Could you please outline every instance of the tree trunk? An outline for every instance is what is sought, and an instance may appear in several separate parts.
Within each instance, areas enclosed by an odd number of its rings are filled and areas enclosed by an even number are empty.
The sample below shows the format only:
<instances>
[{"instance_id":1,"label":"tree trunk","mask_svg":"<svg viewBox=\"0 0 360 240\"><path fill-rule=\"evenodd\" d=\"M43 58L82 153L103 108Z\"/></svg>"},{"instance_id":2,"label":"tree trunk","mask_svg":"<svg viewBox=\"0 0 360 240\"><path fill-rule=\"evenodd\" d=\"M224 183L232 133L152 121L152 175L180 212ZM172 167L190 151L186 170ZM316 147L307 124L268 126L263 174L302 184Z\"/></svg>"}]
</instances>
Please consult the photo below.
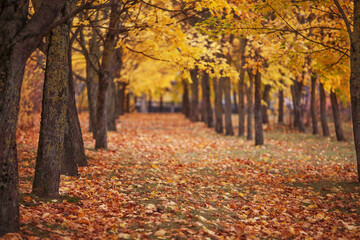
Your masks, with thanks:
<instances>
[{"instance_id":1,"label":"tree trunk","mask_svg":"<svg viewBox=\"0 0 360 240\"><path fill-rule=\"evenodd\" d=\"M237 100L237 94L234 88L233 93L233 97L234 103L235 113L236 113L240 112L237 110L239 110L239 106Z\"/></svg>"},{"instance_id":2,"label":"tree trunk","mask_svg":"<svg viewBox=\"0 0 360 240\"><path fill-rule=\"evenodd\" d=\"M358 180L360 183L360 1L354 1L354 19L352 36L350 36L351 41L350 52L350 64L351 66L350 83L351 105L352 113L353 128L354 140L355 147L357 160Z\"/></svg>"},{"instance_id":3,"label":"tree trunk","mask_svg":"<svg viewBox=\"0 0 360 240\"><path fill-rule=\"evenodd\" d=\"M259 71L257 70L255 77L255 101L254 105L255 121L255 145L263 145L264 143L263 133L262 122L262 117L261 98L261 75Z\"/></svg>"},{"instance_id":4,"label":"tree trunk","mask_svg":"<svg viewBox=\"0 0 360 240\"><path fill-rule=\"evenodd\" d=\"M96 118L96 99L98 88L98 75L94 67L98 61L100 56L100 47L95 29L93 29L92 36L89 42L89 58L90 59L86 58L86 80L87 92L89 111L89 131L93 133L93 137L95 140L95 136L96 130L95 132ZM81 31L81 38L85 46L85 39ZM95 18L98 19L98 13ZM92 63L88 62L91 61Z\"/></svg>"},{"instance_id":5,"label":"tree trunk","mask_svg":"<svg viewBox=\"0 0 360 240\"><path fill-rule=\"evenodd\" d=\"M151 113L152 111L152 96L150 91L149 95L148 108L148 112Z\"/></svg>"},{"instance_id":6,"label":"tree trunk","mask_svg":"<svg viewBox=\"0 0 360 240\"><path fill-rule=\"evenodd\" d=\"M198 71L197 69L193 69L189 71L191 72L190 73L192 81L193 82L191 86L192 86L192 90L191 107L191 113L190 120L194 122L199 121L199 108L198 91L199 91L198 87L199 83L198 76Z\"/></svg>"},{"instance_id":7,"label":"tree trunk","mask_svg":"<svg viewBox=\"0 0 360 240\"><path fill-rule=\"evenodd\" d=\"M146 94L143 93L140 101L140 111L143 113L147 113L148 111L146 104Z\"/></svg>"},{"instance_id":8,"label":"tree trunk","mask_svg":"<svg viewBox=\"0 0 360 240\"><path fill-rule=\"evenodd\" d=\"M163 95L160 95L160 97L159 101L160 99L159 104L159 110L162 114L163 110Z\"/></svg>"},{"instance_id":9,"label":"tree trunk","mask_svg":"<svg viewBox=\"0 0 360 240\"><path fill-rule=\"evenodd\" d=\"M225 100L225 135L230 135L230 136L234 135L234 131L233 129L231 116L232 116L231 94L231 89L230 78L228 77L223 77L219 80L223 82L223 88Z\"/></svg>"},{"instance_id":10,"label":"tree trunk","mask_svg":"<svg viewBox=\"0 0 360 240\"><path fill-rule=\"evenodd\" d=\"M213 80L213 84L215 96L215 131L218 133L223 133L223 119L222 115L223 111L222 102L222 81L215 78Z\"/></svg>"},{"instance_id":11,"label":"tree trunk","mask_svg":"<svg viewBox=\"0 0 360 240\"><path fill-rule=\"evenodd\" d=\"M125 94L126 84L123 82L118 82L117 92L118 106L116 107L118 110L118 115L120 116L124 115L125 111Z\"/></svg>"},{"instance_id":12,"label":"tree trunk","mask_svg":"<svg viewBox=\"0 0 360 240\"><path fill-rule=\"evenodd\" d=\"M301 132L305 132L305 127L302 116L301 102L301 98L303 83L298 81L294 81L294 83L291 87L293 100L294 110L294 127L299 128L297 129Z\"/></svg>"},{"instance_id":13,"label":"tree trunk","mask_svg":"<svg viewBox=\"0 0 360 240\"><path fill-rule=\"evenodd\" d=\"M18 170L16 136L17 122L18 118L21 87L26 61L39 44L44 36L50 30L50 26L54 21L66 1L64 0L56 0L49 2L44 2L32 18L32 21L27 21L28 13L28 1L23 1L3 0L1 4L2 6L0 17L0 52L0 139L0 237L9 232L15 232L19 230L19 203L18 180Z\"/></svg>"},{"instance_id":14,"label":"tree trunk","mask_svg":"<svg viewBox=\"0 0 360 240\"><path fill-rule=\"evenodd\" d=\"M265 103L266 101L267 106L263 105L262 106L262 122L265 124L269 124L269 120L267 111L270 103L269 96L270 98L270 94L271 86L267 84L264 89L263 96L262 98Z\"/></svg>"},{"instance_id":15,"label":"tree trunk","mask_svg":"<svg viewBox=\"0 0 360 240\"><path fill-rule=\"evenodd\" d=\"M67 114L67 108L69 100L69 56L68 56L70 37L70 23L65 23L52 30L49 36L43 94L40 133L33 186L32 193L37 196L44 198L57 198L59 195L60 174L64 151L64 140L68 140L66 144L74 144L69 138L64 139L67 122L67 117L71 113ZM63 14L69 10L70 4L66 4L67 6ZM70 158L68 163L71 164ZM77 172L77 165L75 167Z\"/></svg>"},{"instance_id":16,"label":"tree trunk","mask_svg":"<svg viewBox=\"0 0 360 240\"><path fill-rule=\"evenodd\" d=\"M337 97L335 92L333 91L331 91L330 96L332 108L333 117L334 119L334 123L336 135L338 141L344 141L345 139L342 128L341 123L339 108L338 103Z\"/></svg>"},{"instance_id":17,"label":"tree trunk","mask_svg":"<svg viewBox=\"0 0 360 240\"><path fill-rule=\"evenodd\" d=\"M239 72L238 93L239 101L238 112L239 116L238 123L239 126L238 131L238 135L240 136L244 136L245 132L245 105L244 101L245 89L245 71L244 67L245 63L245 52L247 41L248 40L244 38L240 39L240 68Z\"/></svg>"},{"instance_id":18,"label":"tree trunk","mask_svg":"<svg viewBox=\"0 0 360 240\"><path fill-rule=\"evenodd\" d=\"M129 91L126 95L126 100L125 109L124 109L126 113L130 113L130 95Z\"/></svg>"},{"instance_id":19,"label":"tree trunk","mask_svg":"<svg viewBox=\"0 0 360 240\"><path fill-rule=\"evenodd\" d=\"M116 117L117 119L116 112L116 105L115 103L116 99L115 88L114 78L112 77L113 78L109 78L109 84L107 92L106 112L107 116L107 127L108 131L116 131Z\"/></svg>"},{"instance_id":20,"label":"tree trunk","mask_svg":"<svg viewBox=\"0 0 360 240\"><path fill-rule=\"evenodd\" d=\"M249 82L250 82L249 86L247 90L247 100L248 104L247 111L247 140L252 140L253 138L253 130L252 126L253 112L253 104L254 94L253 90L254 86L254 77L250 70L248 73L249 77Z\"/></svg>"},{"instance_id":21,"label":"tree trunk","mask_svg":"<svg viewBox=\"0 0 360 240\"><path fill-rule=\"evenodd\" d=\"M202 100L203 104L202 104L204 115L204 121L209 128L213 127L213 113L211 105L210 92L210 82L209 75L208 73L204 71L202 75Z\"/></svg>"},{"instance_id":22,"label":"tree trunk","mask_svg":"<svg viewBox=\"0 0 360 240\"><path fill-rule=\"evenodd\" d=\"M313 133L314 135L319 133L318 125L317 120L316 103L316 85L317 75L313 74L312 73L311 80L311 104L310 108L312 121Z\"/></svg>"},{"instance_id":23,"label":"tree trunk","mask_svg":"<svg viewBox=\"0 0 360 240\"><path fill-rule=\"evenodd\" d=\"M278 122L279 124L283 124L284 122L284 95L283 90L279 90L278 100L279 108Z\"/></svg>"},{"instance_id":24,"label":"tree trunk","mask_svg":"<svg viewBox=\"0 0 360 240\"><path fill-rule=\"evenodd\" d=\"M329 129L327 120L326 107L326 96L323 84L321 82L319 85L320 103L320 110L321 124L324 138L329 136Z\"/></svg>"},{"instance_id":25,"label":"tree trunk","mask_svg":"<svg viewBox=\"0 0 360 240\"><path fill-rule=\"evenodd\" d=\"M96 137L95 148L98 149L102 148L107 150L107 119L106 112L107 90L108 86L114 75L114 71L113 71L115 56L114 46L115 42L115 38L117 34L117 23L119 18L118 7L115 3L111 7L109 27L107 31L104 43L103 53L101 67L99 77L99 84L97 100L96 121ZM118 2L117 0L113 0L112 3Z\"/></svg>"},{"instance_id":26,"label":"tree trunk","mask_svg":"<svg viewBox=\"0 0 360 240\"><path fill-rule=\"evenodd\" d=\"M188 118L190 117L190 108L189 91L187 82L183 79L182 80L183 88L182 103L183 107L183 111L184 115Z\"/></svg>"}]
</instances>

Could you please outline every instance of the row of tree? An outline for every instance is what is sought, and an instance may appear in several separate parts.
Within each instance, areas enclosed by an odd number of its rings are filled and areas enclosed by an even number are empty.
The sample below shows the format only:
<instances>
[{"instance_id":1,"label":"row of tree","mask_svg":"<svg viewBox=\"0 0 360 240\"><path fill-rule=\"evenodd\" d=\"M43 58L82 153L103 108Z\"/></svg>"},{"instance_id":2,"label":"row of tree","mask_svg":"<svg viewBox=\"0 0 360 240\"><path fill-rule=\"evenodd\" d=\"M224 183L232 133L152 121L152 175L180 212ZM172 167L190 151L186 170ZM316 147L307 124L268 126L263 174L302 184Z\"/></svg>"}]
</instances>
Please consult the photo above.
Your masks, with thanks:
<instances>
[{"instance_id":1,"label":"row of tree","mask_svg":"<svg viewBox=\"0 0 360 240\"><path fill-rule=\"evenodd\" d=\"M210 86L211 80L215 94L215 130L222 133L222 93L225 97L225 133L232 136L230 85L232 80L238 79L239 115L239 134L244 135L245 101L245 91L248 97L248 123L252 118L251 112L254 106L256 144L263 144L262 123L266 118L262 116L261 95L266 103L271 86L282 91L291 86L297 127L302 128L300 105L301 92L308 75L315 81L320 76L323 87L331 93L334 109L336 104L335 92L346 98L350 79L350 87L355 144L358 162L360 162L360 83L360 16L360 1L345 1L343 5L336 0L331 2L323 0L310 1L259 1L185 0L181 1L143 0L39 0L27 1L3 0L0 6L0 95L0 235L19 230L19 201L16 135L20 96L25 67L28 59L37 48L46 56L46 62L43 92L40 135L32 193L42 198L55 198L59 196L60 174L78 175L78 167L87 165L75 100L74 76L85 81L90 115L90 128L93 133L96 149L107 148L107 130L116 130L115 119L122 113L127 89L142 85L143 78L149 79L147 85L154 86L156 81L180 70L191 83L192 104L188 111L192 120L197 121L200 115L197 111L199 103L198 87L201 78L203 108L202 117L209 126L213 125ZM73 71L73 56L82 56L85 67ZM234 39L240 39L238 46L238 57L233 57ZM185 79L184 90L184 102L189 101L186 92L190 92ZM152 65L146 64L145 57L163 63ZM165 90L169 84L159 81L159 89ZM262 82L265 88L261 94ZM144 74L139 80L138 73ZM167 83L173 77L167 77Z\"/></svg>"}]
</instances>

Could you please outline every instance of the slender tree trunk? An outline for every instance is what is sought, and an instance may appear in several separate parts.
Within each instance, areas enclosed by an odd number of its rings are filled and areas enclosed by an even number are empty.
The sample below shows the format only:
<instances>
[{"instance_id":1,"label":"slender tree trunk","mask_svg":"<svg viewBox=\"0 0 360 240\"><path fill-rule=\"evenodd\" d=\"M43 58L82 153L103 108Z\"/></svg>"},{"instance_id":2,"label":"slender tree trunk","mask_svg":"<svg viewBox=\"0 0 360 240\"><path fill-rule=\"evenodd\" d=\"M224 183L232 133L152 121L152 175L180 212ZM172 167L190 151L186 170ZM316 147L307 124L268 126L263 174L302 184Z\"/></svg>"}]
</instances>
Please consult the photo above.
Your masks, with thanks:
<instances>
[{"instance_id":1,"label":"slender tree trunk","mask_svg":"<svg viewBox=\"0 0 360 240\"><path fill-rule=\"evenodd\" d=\"M354 1L354 12L353 31L350 37L351 42L350 51L350 64L351 66L350 83L351 105L352 113L353 128L354 140L355 147L357 160L358 180L360 183L360 16L360 1Z\"/></svg>"},{"instance_id":2,"label":"slender tree trunk","mask_svg":"<svg viewBox=\"0 0 360 240\"><path fill-rule=\"evenodd\" d=\"M294 84L291 86L293 99L294 111L294 127L298 128L300 132L305 132L305 127L302 116L301 101L301 95L302 91L303 83L298 81L294 81Z\"/></svg>"},{"instance_id":3,"label":"slender tree trunk","mask_svg":"<svg viewBox=\"0 0 360 240\"><path fill-rule=\"evenodd\" d=\"M252 126L253 112L253 108L254 90L253 92L254 84L254 77L250 70L248 73L249 77L249 86L247 90L247 100L248 104L247 111L247 140L252 140L253 138L253 130Z\"/></svg>"},{"instance_id":4,"label":"slender tree trunk","mask_svg":"<svg viewBox=\"0 0 360 240\"><path fill-rule=\"evenodd\" d=\"M95 140L95 136L96 130L95 132L96 118L96 99L98 88L98 75L94 67L98 61L100 56L100 47L95 29L93 29L92 35L89 41L89 58L90 59L86 58L86 80L87 92L89 111L89 131L93 133L93 137ZM81 31L81 39L84 45L86 45L84 36ZM98 19L98 13L95 18ZM91 61L92 63L88 62Z\"/></svg>"},{"instance_id":5,"label":"slender tree trunk","mask_svg":"<svg viewBox=\"0 0 360 240\"><path fill-rule=\"evenodd\" d=\"M237 110L239 110L239 106L237 101L237 97L238 97L235 88L233 91L233 97L234 103L235 113L236 113L240 112Z\"/></svg>"},{"instance_id":6,"label":"slender tree trunk","mask_svg":"<svg viewBox=\"0 0 360 240\"><path fill-rule=\"evenodd\" d=\"M67 140L67 144L75 144L69 138L64 139L67 122L67 117L71 113L67 114L67 108L69 100L69 56L68 56L70 37L70 23L65 23L52 30L48 39L48 46L44 85L43 94L40 133L33 186L32 193L39 197L48 198L57 198L59 194L60 173L64 152L64 140ZM63 13L69 11L70 2ZM78 170L75 162L75 172ZM74 162L66 162L70 164Z\"/></svg>"},{"instance_id":7,"label":"slender tree trunk","mask_svg":"<svg viewBox=\"0 0 360 240\"><path fill-rule=\"evenodd\" d=\"M320 110L321 124L324 138L329 136L329 129L327 120L326 107L326 96L323 84L321 82L319 85L320 103Z\"/></svg>"},{"instance_id":8,"label":"slender tree trunk","mask_svg":"<svg viewBox=\"0 0 360 240\"><path fill-rule=\"evenodd\" d=\"M109 78L109 84L107 92L106 112L107 116L107 127L108 131L116 131L116 117L117 119L116 112L116 107L115 100L116 102L115 87L114 78Z\"/></svg>"},{"instance_id":9,"label":"slender tree trunk","mask_svg":"<svg viewBox=\"0 0 360 240\"><path fill-rule=\"evenodd\" d=\"M147 113L148 111L146 104L146 94L143 93L141 97L140 104L140 111L143 113Z\"/></svg>"},{"instance_id":10,"label":"slender tree trunk","mask_svg":"<svg viewBox=\"0 0 360 240\"><path fill-rule=\"evenodd\" d=\"M255 121L255 145L263 145L264 143L263 131L262 124L262 117L261 98L261 75L259 71L257 70L255 77L255 101L254 105Z\"/></svg>"},{"instance_id":11,"label":"slender tree trunk","mask_svg":"<svg viewBox=\"0 0 360 240\"><path fill-rule=\"evenodd\" d=\"M106 112L107 90L108 86L110 82L114 75L113 66L114 68L115 53L114 48L115 40L116 34L117 36L116 28L119 17L119 10L117 4L112 4L111 9L109 27L107 31L104 43L103 53L100 73L99 76L99 84L97 100L96 121L96 135L95 148L98 149L102 148L107 149L107 119ZM118 0L113 0L112 3L116 3Z\"/></svg>"},{"instance_id":12,"label":"slender tree trunk","mask_svg":"<svg viewBox=\"0 0 360 240\"><path fill-rule=\"evenodd\" d=\"M184 115L188 118L190 117L190 108L189 91L187 82L183 79L182 78L183 88L183 94L182 98L183 106L183 111Z\"/></svg>"},{"instance_id":13,"label":"slender tree trunk","mask_svg":"<svg viewBox=\"0 0 360 240\"><path fill-rule=\"evenodd\" d=\"M262 122L265 124L269 124L269 118L267 112L270 102L269 97L271 96L269 96L271 88L271 86L267 84L265 86L262 99L263 99L263 101L267 103L267 106L263 105L262 106Z\"/></svg>"},{"instance_id":14,"label":"slender tree trunk","mask_svg":"<svg viewBox=\"0 0 360 240\"><path fill-rule=\"evenodd\" d=\"M130 92L126 93L126 98L125 111L126 113L130 113L130 93L128 93Z\"/></svg>"},{"instance_id":15,"label":"slender tree trunk","mask_svg":"<svg viewBox=\"0 0 360 240\"><path fill-rule=\"evenodd\" d=\"M316 85L317 75L313 74L312 73L311 80L311 108L310 106L311 116L312 120L313 134L318 134L319 132L317 120L316 102Z\"/></svg>"},{"instance_id":16,"label":"slender tree trunk","mask_svg":"<svg viewBox=\"0 0 360 240\"><path fill-rule=\"evenodd\" d=\"M191 113L190 120L194 122L199 121L199 108L198 87L199 83L198 76L198 71L197 69L193 69L189 71L191 72L190 73L192 81L193 82L191 86L192 86L192 90L191 107Z\"/></svg>"},{"instance_id":17,"label":"slender tree trunk","mask_svg":"<svg viewBox=\"0 0 360 240\"><path fill-rule=\"evenodd\" d=\"M211 105L210 92L210 82L209 75L208 73L204 71L202 75L202 97L204 117L204 121L209 128L213 127L213 113Z\"/></svg>"},{"instance_id":18,"label":"slender tree trunk","mask_svg":"<svg viewBox=\"0 0 360 240\"><path fill-rule=\"evenodd\" d=\"M248 40L244 38L240 39L240 64L238 88L238 92L239 102L238 111L239 117L238 124L239 126L238 131L238 135L240 136L244 136L245 132L245 105L244 101L245 93L245 71L244 67L245 63L245 52L247 41Z\"/></svg>"},{"instance_id":19,"label":"slender tree trunk","mask_svg":"<svg viewBox=\"0 0 360 240\"><path fill-rule=\"evenodd\" d=\"M162 114L163 110L163 95L160 95L160 97L159 101L160 99L159 104L159 110Z\"/></svg>"},{"instance_id":20,"label":"slender tree trunk","mask_svg":"<svg viewBox=\"0 0 360 240\"><path fill-rule=\"evenodd\" d=\"M9 232L15 232L19 230L19 203L18 180L18 170L16 136L17 122L18 118L21 87L26 61L39 44L46 33L50 30L49 26L53 23L59 12L66 2L65 0L55 0L50 3L46 1L35 14L31 21L27 21L28 13L28 1L22 1L4 0L1 2L0 27L0 121L0 223L0 237Z\"/></svg>"},{"instance_id":21,"label":"slender tree trunk","mask_svg":"<svg viewBox=\"0 0 360 240\"><path fill-rule=\"evenodd\" d=\"M152 96L150 91L149 95L148 108L148 112L151 113L152 111Z\"/></svg>"},{"instance_id":22,"label":"slender tree trunk","mask_svg":"<svg viewBox=\"0 0 360 240\"><path fill-rule=\"evenodd\" d=\"M284 94L283 90L279 90L278 100L279 108L278 122L279 124L283 124L284 122Z\"/></svg>"},{"instance_id":23,"label":"slender tree trunk","mask_svg":"<svg viewBox=\"0 0 360 240\"><path fill-rule=\"evenodd\" d=\"M222 102L222 82L219 80L215 78L213 80L213 84L215 95L215 131L218 133L223 133L223 119L222 115L223 111Z\"/></svg>"},{"instance_id":24,"label":"slender tree trunk","mask_svg":"<svg viewBox=\"0 0 360 240\"><path fill-rule=\"evenodd\" d=\"M123 82L119 82L118 86L117 91L118 92L117 97L119 104L117 108L120 116L124 115L125 111L125 107L124 109L125 103L125 96L126 84Z\"/></svg>"},{"instance_id":25,"label":"slender tree trunk","mask_svg":"<svg viewBox=\"0 0 360 240\"><path fill-rule=\"evenodd\" d=\"M223 77L219 80L223 82L223 88L225 100L225 135L234 135L234 131L233 129L231 116L232 116L231 96L231 89L230 78L228 77Z\"/></svg>"},{"instance_id":26,"label":"slender tree trunk","mask_svg":"<svg viewBox=\"0 0 360 240\"><path fill-rule=\"evenodd\" d=\"M333 91L331 91L330 96L332 108L333 117L334 119L334 123L336 135L338 141L344 141L345 139L342 128L341 123L339 108L338 103L337 97L335 92Z\"/></svg>"}]
</instances>

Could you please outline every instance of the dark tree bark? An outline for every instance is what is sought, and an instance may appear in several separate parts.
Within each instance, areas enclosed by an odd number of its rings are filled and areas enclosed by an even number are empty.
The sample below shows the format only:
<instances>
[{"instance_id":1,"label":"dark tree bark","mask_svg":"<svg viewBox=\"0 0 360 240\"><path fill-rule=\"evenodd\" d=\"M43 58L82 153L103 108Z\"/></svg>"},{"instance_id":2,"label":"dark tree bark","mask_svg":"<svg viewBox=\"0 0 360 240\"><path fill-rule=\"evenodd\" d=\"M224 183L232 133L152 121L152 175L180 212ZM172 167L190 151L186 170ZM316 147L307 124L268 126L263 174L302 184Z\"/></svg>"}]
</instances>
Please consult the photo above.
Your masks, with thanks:
<instances>
[{"instance_id":1,"label":"dark tree bark","mask_svg":"<svg viewBox=\"0 0 360 240\"><path fill-rule=\"evenodd\" d=\"M263 145L264 143L263 131L262 124L262 117L261 98L261 75L259 71L257 70L255 77L255 91L254 95L255 99L254 107L255 119L255 145Z\"/></svg>"},{"instance_id":2,"label":"dark tree bark","mask_svg":"<svg viewBox=\"0 0 360 240\"><path fill-rule=\"evenodd\" d=\"M267 84L264 89L263 95L262 97L263 101L267 103L267 106L263 105L262 106L262 121L264 124L268 124L269 123L269 119L267 111L270 103L270 94L271 86Z\"/></svg>"},{"instance_id":3,"label":"dark tree bark","mask_svg":"<svg viewBox=\"0 0 360 240\"><path fill-rule=\"evenodd\" d=\"M253 138L253 130L252 126L253 112L253 105L254 93L253 89L254 81L254 77L250 70L249 72L248 70L249 82L249 86L247 89L247 100L248 104L247 109L247 140L252 140Z\"/></svg>"},{"instance_id":4,"label":"dark tree bark","mask_svg":"<svg viewBox=\"0 0 360 240\"><path fill-rule=\"evenodd\" d=\"M317 120L316 102L316 85L317 75L313 74L312 73L311 80L311 104L310 108L312 121L313 133L314 135L319 133L318 125Z\"/></svg>"},{"instance_id":5,"label":"dark tree bark","mask_svg":"<svg viewBox=\"0 0 360 240\"><path fill-rule=\"evenodd\" d=\"M225 100L225 135L230 135L230 136L234 135L234 131L233 129L231 116L232 114L231 95L231 89L230 78L228 77L223 77L219 80L223 82L223 88Z\"/></svg>"},{"instance_id":6,"label":"dark tree bark","mask_svg":"<svg viewBox=\"0 0 360 240\"><path fill-rule=\"evenodd\" d=\"M279 110L278 117L278 122L279 124L283 124L284 122L284 94L283 90L279 90L278 97Z\"/></svg>"},{"instance_id":7,"label":"dark tree bark","mask_svg":"<svg viewBox=\"0 0 360 240\"><path fill-rule=\"evenodd\" d=\"M126 95L126 99L125 110L126 113L130 113L130 94L129 91Z\"/></svg>"},{"instance_id":8,"label":"dark tree bark","mask_svg":"<svg viewBox=\"0 0 360 240\"><path fill-rule=\"evenodd\" d=\"M335 129L337 141L344 141L345 139L342 128L341 123L339 108L338 103L337 97L335 92L333 91L331 91L330 96L331 101L332 109L333 116Z\"/></svg>"},{"instance_id":9,"label":"dark tree bark","mask_svg":"<svg viewBox=\"0 0 360 240\"><path fill-rule=\"evenodd\" d=\"M119 11L118 6L114 3L117 3L117 0L112 0L112 3L110 16L109 27L106 34L104 44L102 60L101 66L99 74L99 84L97 100L96 119L96 136L95 149L107 149L107 119L106 112L107 90L109 84L112 80L114 75L114 68L115 52L114 50L115 38L117 34L117 28L119 17Z\"/></svg>"},{"instance_id":10,"label":"dark tree bark","mask_svg":"<svg viewBox=\"0 0 360 240\"><path fill-rule=\"evenodd\" d=\"M1 26L0 27L0 127L0 229L0 236L10 232L14 232L19 230L19 204L18 181L18 172L16 136L17 123L19 108L20 94L25 64L31 54L39 44L44 36L49 32L56 17L66 1L64 0L45 1L34 15L31 21L27 21L28 1L3 0L1 4L2 5L0 17Z\"/></svg>"},{"instance_id":11,"label":"dark tree bark","mask_svg":"<svg viewBox=\"0 0 360 240\"><path fill-rule=\"evenodd\" d=\"M182 98L183 110L184 115L188 118L190 117L190 108L189 91L187 82L183 79L182 78L183 90L183 94Z\"/></svg>"},{"instance_id":12,"label":"dark tree bark","mask_svg":"<svg viewBox=\"0 0 360 240\"><path fill-rule=\"evenodd\" d=\"M215 78L213 80L213 85L215 96L215 120L215 131L218 133L223 133L223 119L222 115L223 115L222 96L222 92L223 86L222 81Z\"/></svg>"},{"instance_id":13,"label":"dark tree bark","mask_svg":"<svg viewBox=\"0 0 360 240\"><path fill-rule=\"evenodd\" d=\"M64 152L64 140L67 140L67 144L75 145L69 138L64 139L67 122L67 108L69 100L69 56L68 56L70 37L70 23L65 23L52 30L48 38L48 46L42 104L41 123L39 141L33 185L32 193L37 196L45 198L57 198L59 194L60 173ZM63 17L69 10L70 4L66 4L66 6L62 11ZM68 164L75 163L75 169L78 170L74 159L69 159ZM75 148L72 145L72 150Z\"/></svg>"},{"instance_id":14,"label":"dark tree bark","mask_svg":"<svg viewBox=\"0 0 360 240\"><path fill-rule=\"evenodd\" d=\"M235 88L233 91L233 97L234 103L235 113L238 113L239 107L237 100L237 96L238 97Z\"/></svg>"},{"instance_id":15,"label":"dark tree bark","mask_svg":"<svg viewBox=\"0 0 360 240\"><path fill-rule=\"evenodd\" d=\"M360 183L360 1L354 0L354 11L353 32L348 34L351 34L350 38L351 42L350 51L350 63L351 67L350 82L351 104L352 113L353 129L354 141L356 153L357 160L358 180Z\"/></svg>"},{"instance_id":16,"label":"dark tree bark","mask_svg":"<svg viewBox=\"0 0 360 240\"><path fill-rule=\"evenodd\" d=\"M163 95L160 95L160 97L159 101L160 99L159 104L159 110L162 114L163 110Z\"/></svg>"},{"instance_id":17,"label":"dark tree bark","mask_svg":"<svg viewBox=\"0 0 360 240\"><path fill-rule=\"evenodd\" d=\"M321 82L319 85L320 103L320 110L321 124L324 138L329 136L329 129L327 120L326 107L326 96L323 84Z\"/></svg>"},{"instance_id":18,"label":"dark tree bark","mask_svg":"<svg viewBox=\"0 0 360 240\"><path fill-rule=\"evenodd\" d=\"M194 69L190 70L190 73L192 81L193 82L191 86L192 87L191 92L192 92L191 103L191 108L190 120L194 122L199 121L199 100L198 93L199 89L198 85L199 85L198 75L198 71L197 69Z\"/></svg>"},{"instance_id":19,"label":"dark tree bark","mask_svg":"<svg viewBox=\"0 0 360 240\"><path fill-rule=\"evenodd\" d=\"M107 127L108 131L116 131L116 117L117 119L116 112L115 103L116 99L115 90L115 86L114 79L112 78L110 78L109 84L107 92L106 112L107 116Z\"/></svg>"},{"instance_id":20,"label":"dark tree bark","mask_svg":"<svg viewBox=\"0 0 360 240\"><path fill-rule=\"evenodd\" d=\"M204 71L202 75L202 101L203 115L204 121L209 128L213 127L213 113L211 105L210 92L210 82L209 75L208 73Z\"/></svg>"},{"instance_id":21,"label":"dark tree bark","mask_svg":"<svg viewBox=\"0 0 360 240\"><path fill-rule=\"evenodd\" d=\"M149 95L148 108L148 112L151 113L152 111L152 96L150 91Z\"/></svg>"},{"instance_id":22,"label":"dark tree bark","mask_svg":"<svg viewBox=\"0 0 360 240\"><path fill-rule=\"evenodd\" d=\"M95 132L96 120L96 99L98 88L98 75L96 71L95 67L99 61L100 55L100 46L97 35L95 29L92 29L92 33L91 38L89 41L89 58L86 58L86 82L87 92L89 111L89 131L93 133L93 137L95 140L95 136L96 130ZM81 40L84 46L86 46L85 39L83 35L82 31L80 32ZM95 18L98 19L98 13Z\"/></svg>"},{"instance_id":23,"label":"dark tree bark","mask_svg":"<svg viewBox=\"0 0 360 240\"><path fill-rule=\"evenodd\" d=\"M297 129L301 132L305 132L305 127L302 116L301 101L301 97L303 85L303 82L295 81L294 80L294 84L291 87L292 95L293 99L294 111L294 127L299 128Z\"/></svg>"},{"instance_id":24,"label":"dark tree bark","mask_svg":"<svg viewBox=\"0 0 360 240\"><path fill-rule=\"evenodd\" d=\"M245 88L245 83L244 85L245 79L245 71L244 67L245 63L245 52L247 41L247 39L242 38L240 41L240 64L239 77L238 88L239 104L238 111L239 115L239 119L238 124L239 124L238 135L240 136L244 136L245 130L245 106L244 102Z\"/></svg>"}]
</instances>

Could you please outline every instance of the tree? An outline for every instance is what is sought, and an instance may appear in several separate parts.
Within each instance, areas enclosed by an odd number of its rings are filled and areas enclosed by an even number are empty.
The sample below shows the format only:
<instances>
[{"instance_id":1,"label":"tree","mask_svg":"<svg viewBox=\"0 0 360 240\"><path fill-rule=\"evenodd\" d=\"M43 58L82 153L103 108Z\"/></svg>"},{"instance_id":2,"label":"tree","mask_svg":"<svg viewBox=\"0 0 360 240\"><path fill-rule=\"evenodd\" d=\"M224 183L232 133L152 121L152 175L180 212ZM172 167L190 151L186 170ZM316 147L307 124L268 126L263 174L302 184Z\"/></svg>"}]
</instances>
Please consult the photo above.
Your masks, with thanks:
<instances>
[{"instance_id":1,"label":"tree","mask_svg":"<svg viewBox=\"0 0 360 240\"><path fill-rule=\"evenodd\" d=\"M199 74L198 69L191 69L190 72L192 82L191 89L191 105L190 110L191 108L190 120L194 122L199 121L199 98L198 96L199 92L198 85L199 87L198 72Z\"/></svg>"},{"instance_id":2,"label":"tree","mask_svg":"<svg viewBox=\"0 0 360 240\"><path fill-rule=\"evenodd\" d=\"M8 232L13 232L19 230L19 211L18 174L16 144L16 133L20 94L21 87L25 65L28 58L37 47L43 38L54 26L53 24L60 10L66 1L62 0L44 1L39 8L30 21L27 21L28 13L28 1L18 1L8 0L2 3L5 7L1 9L0 22L4 23L0 27L0 41L1 39L0 53L0 135L3 136L0 140L0 164L1 174L0 183L1 187L0 196L0 236Z\"/></svg>"},{"instance_id":3,"label":"tree","mask_svg":"<svg viewBox=\"0 0 360 240\"><path fill-rule=\"evenodd\" d=\"M239 120L238 125L239 123L238 135L240 136L244 136L245 130L245 106L244 102L245 90L244 91L245 83L245 68L244 70L245 62L245 48L246 50L247 39L241 37L240 42L240 52L239 50L240 58L239 74L238 89L239 104L238 106Z\"/></svg>"},{"instance_id":4,"label":"tree","mask_svg":"<svg viewBox=\"0 0 360 240\"><path fill-rule=\"evenodd\" d=\"M329 129L327 120L326 107L326 96L323 83L320 82L319 86L320 102L320 113L321 123L323 135L324 137L328 137L329 135Z\"/></svg>"},{"instance_id":5,"label":"tree","mask_svg":"<svg viewBox=\"0 0 360 240\"><path fill-rule=\"evenodd\" d=\"M310 108L312 121L313 133L314 135L319 133L317 121L316 101L316 84L317 76L316 74L312 74L311 77L311 110Z\"/></svg>"}]
</instances>

